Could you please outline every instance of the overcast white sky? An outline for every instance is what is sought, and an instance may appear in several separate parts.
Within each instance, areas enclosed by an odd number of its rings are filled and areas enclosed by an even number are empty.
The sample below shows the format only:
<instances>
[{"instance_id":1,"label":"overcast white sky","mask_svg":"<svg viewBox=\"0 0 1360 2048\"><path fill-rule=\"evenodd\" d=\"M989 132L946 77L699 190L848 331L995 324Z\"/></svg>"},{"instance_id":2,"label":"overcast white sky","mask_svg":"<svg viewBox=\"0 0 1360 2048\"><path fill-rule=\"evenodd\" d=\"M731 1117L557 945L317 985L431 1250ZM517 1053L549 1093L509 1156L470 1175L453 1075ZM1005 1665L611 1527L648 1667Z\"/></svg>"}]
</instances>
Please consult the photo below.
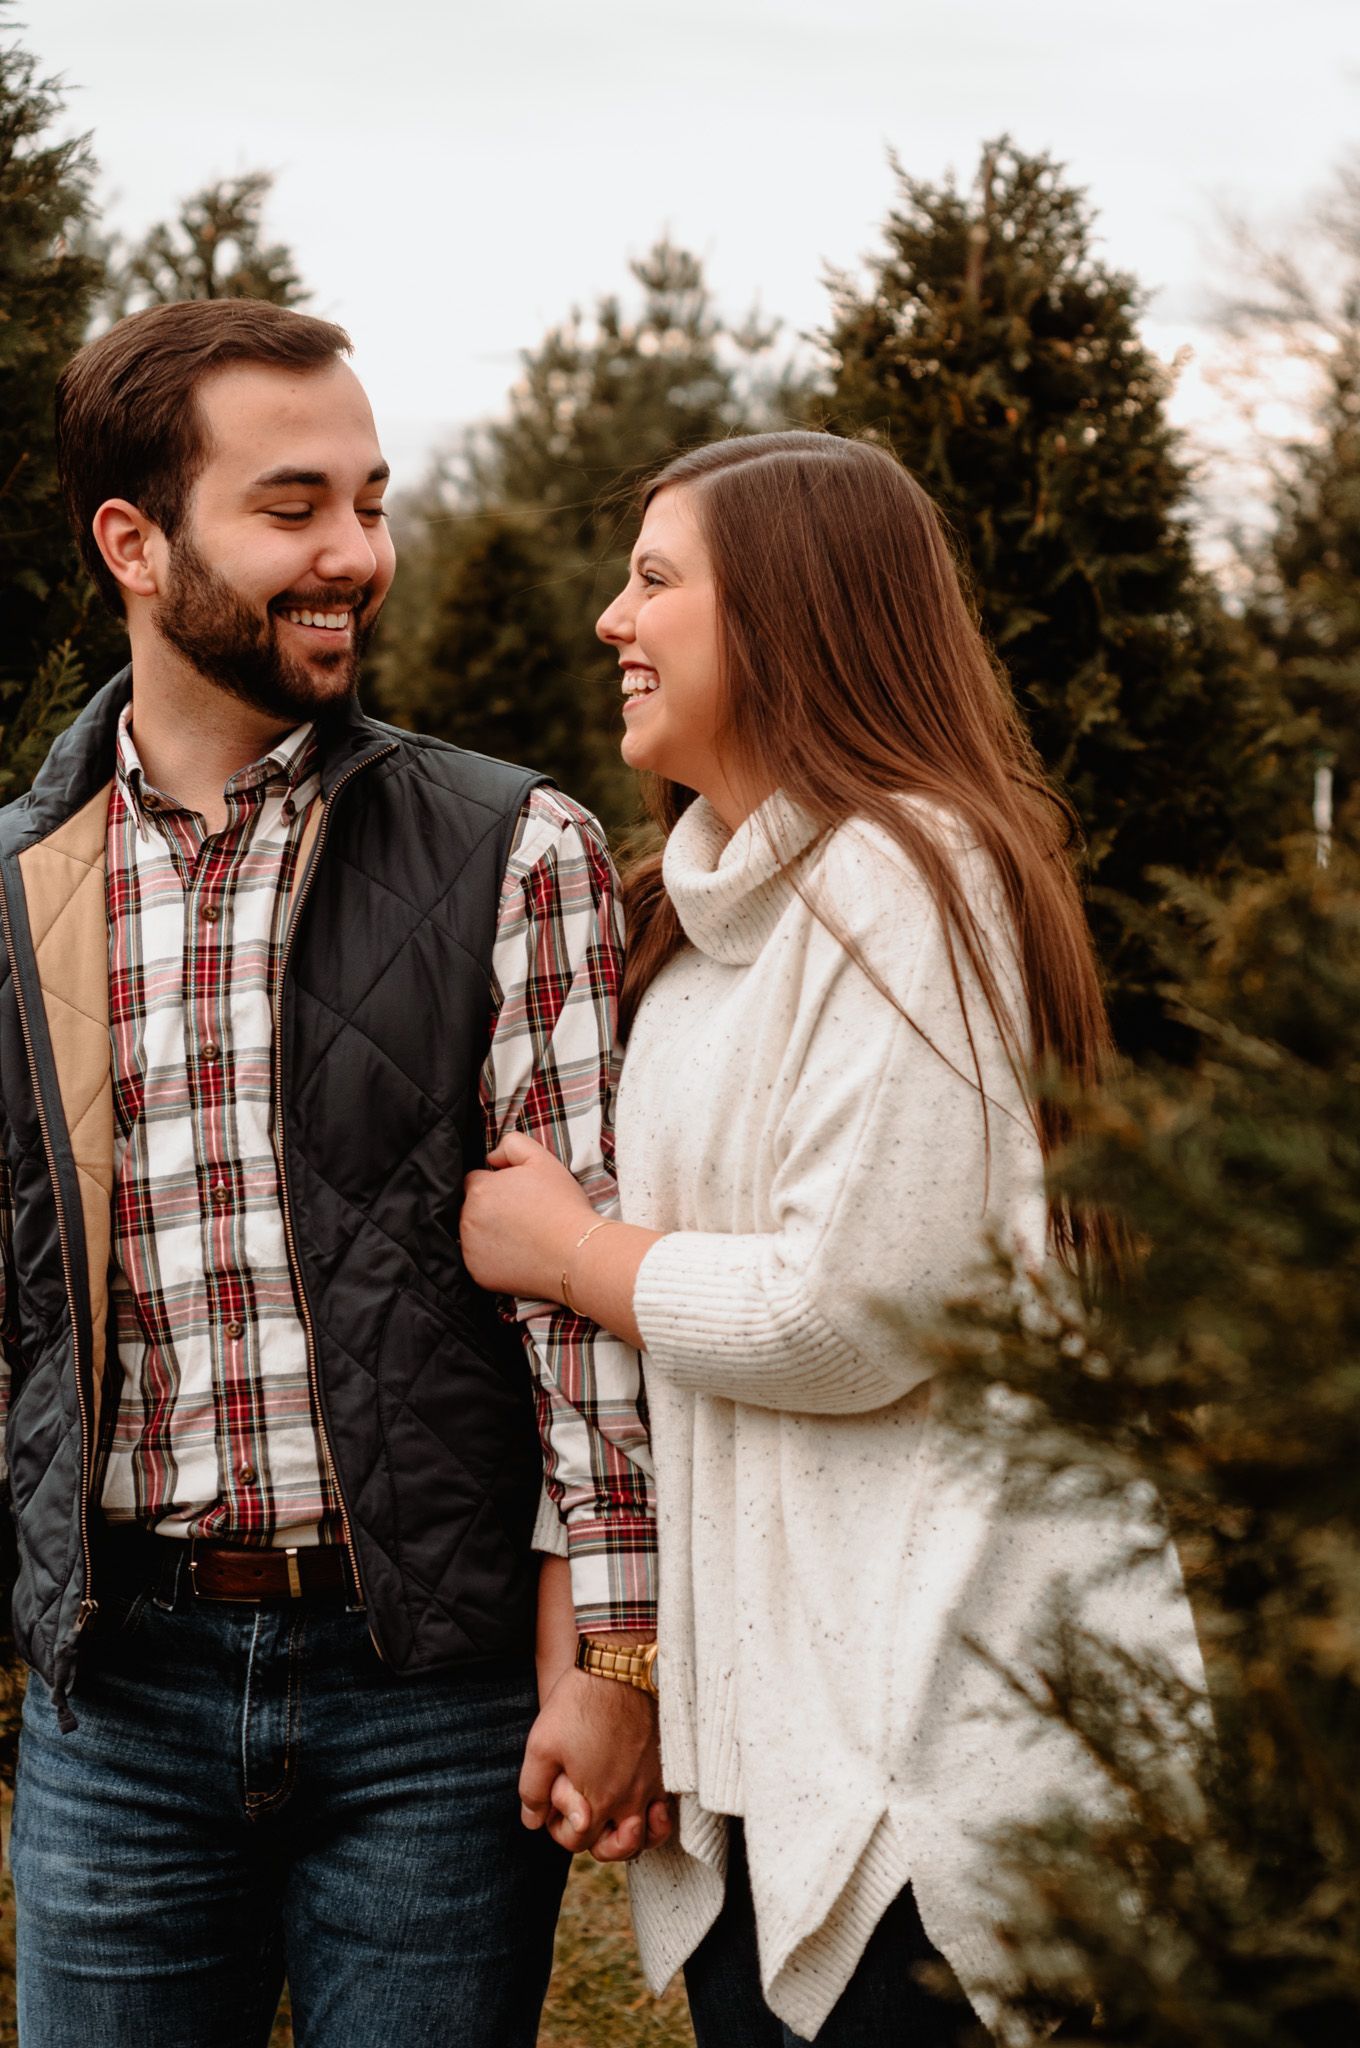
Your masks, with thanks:
<instances>
[{"instance_id":1,"label":"overcast white sky","mask_svg":"<svg viewBox=\"0 0 1360 2048\"><path fill-rule=\"evenodd\" d=\"M1008 129L1023 148L1058 153L1098 205L1109 257L1158 292L1148 333L1158 347L1197 344L1180 410L1199 419L1217 209L1226 202L1268 221L1293 215L1360 135L1360 6L1346 0L772 0L698 0L690 8L626 0L236 0L24 1L22 41L68 83L70 125L92 131L109 223L136 234L209 179L263 166L278 174L268 225L294 248L317 309L349 327L399 484L414 481L432 444L458 424L499 409L518 359L573 304L625 284L625 263L666 229L702 254L723 304L740 312L754 299L797 332L821 323L826 265L853 266L873 248L893 191L885 154L891 146L915 175L972 174L982 141Z\"/></svg>"}]
</instances>

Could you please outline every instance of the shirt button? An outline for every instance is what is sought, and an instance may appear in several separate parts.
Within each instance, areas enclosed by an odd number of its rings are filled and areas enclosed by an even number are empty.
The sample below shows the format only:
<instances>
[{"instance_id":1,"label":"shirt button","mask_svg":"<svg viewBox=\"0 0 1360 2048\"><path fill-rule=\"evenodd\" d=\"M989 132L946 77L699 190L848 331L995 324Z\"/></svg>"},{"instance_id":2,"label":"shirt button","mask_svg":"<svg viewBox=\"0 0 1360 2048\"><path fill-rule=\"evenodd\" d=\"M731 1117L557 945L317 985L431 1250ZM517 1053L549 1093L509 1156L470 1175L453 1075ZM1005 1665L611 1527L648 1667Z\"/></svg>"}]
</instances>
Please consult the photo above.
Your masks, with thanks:
<instances>
[{"instance_id":1,"label":"shirt button","mask_svg":"<svg viewBox=\"0 0 1360 2048\"><path fill-rule=\"evenodd\" d=\"M230 1189L224 1184L218 1183L211 1189L211 1196L214 1206L221 1208L226 1206L230 1198Z\"/></svg>"},{"instance_id":2,"label":"shirt button","mask_svg":"<svg viewBox=\"0 0 1360 2048\"><path fill-rule=\"evenodd\" d=\"M209 1041L203 1044L200 1049L202 1059L209 1063L214 1063L220 1058L220 1050L216 1043Z\"/></svg>"},{"instance_id":3,"label":"shirt button","mask_svg":"<svg viewBox=\"0 0 1360 2048\"><path fill-rule=\"evenodd\" d=\"M239 1322L233 1321L225 1324L225 1333L228 1338L234 1340L241 1338L244 1333L244 1326Z\"/></svg>"},{"instance_id":4,"label":"shirt button","mask_svg":"<svg viewBox=\"0 0 1360 2048\"><path fill-rule=\"evenodd\" d=\"M282 807L282 813L284 817L291 820L296 814L296 807L293 798L289 797L284 800Z\"/></svg>"},{"instance_id":5,"label":"shirt button","mask_svg":"<svg viewBox=\"0 0 1360 2048\"><path fill-rule=\"evenodd\" d=\"M244 1465L239 1470L238 1479L243 1486L252 1487L257 1483L257 1473L251 1465Z\"/></svg>"},{"instance_id":6,"label":"shirt button","mask_svg":"<svg viewBox=\"0 0 1360 2048\"><path fill-rule=\"evenodd\" d=\"M211 923L217 921L219 914L218 907L214 904L209 903L202 906L201 914L204 921Z\"/></svg>"},{"instance_id":7,"label":"shirt button","mask_svg":"<svg viewBox=\"0 0 1360 2048\"><path fill-rule=\"evenodd\" d=\"M160 801L153 793L144 793L142 797L142 805L144 810L153 812L160 808Z\"/></svg>"}]
</instances>

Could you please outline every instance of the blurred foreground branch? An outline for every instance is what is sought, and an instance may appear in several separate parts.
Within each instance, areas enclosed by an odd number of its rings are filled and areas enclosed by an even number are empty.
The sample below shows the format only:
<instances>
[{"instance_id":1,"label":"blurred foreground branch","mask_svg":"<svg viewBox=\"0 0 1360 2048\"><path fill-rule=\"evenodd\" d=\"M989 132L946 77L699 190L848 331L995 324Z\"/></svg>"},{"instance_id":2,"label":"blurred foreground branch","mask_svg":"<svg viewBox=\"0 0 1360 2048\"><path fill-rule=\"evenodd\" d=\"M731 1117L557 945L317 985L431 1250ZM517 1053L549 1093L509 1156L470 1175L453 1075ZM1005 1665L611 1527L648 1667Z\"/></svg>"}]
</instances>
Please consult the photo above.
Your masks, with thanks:
<instances>
[{"instance_id":1,"label":"blurred foreground branch","mask_svg":"<svg viewBox=\"0 0 1360 2048\"><path fill-rule=\"evenodd\" d=\"M1000 1877L1013 1936L1036 2000L1096 1996L1103 2018L1097 2036L1158 2048L1336 2048L1360 2037L1360 1488L1360 864L1352 836L1322 870L1305 842L1281 873L1218 898L1165 878L1183 913L1179 938L1162 941L1176 1009L1198 1047L1189 1069L1144 1070L1086 1108L1084 1142L1061 1176L1072 1190L1110 1202L1128 1220L1142 1251L1127 1286L1090 1312L1058 1293L984 1315L961 1314L945 1345L956 1413L978 1440L1005 1451L1012 1485L1049 1513L1074 1513L1103 1490L1155 1485L1178 1540L1208 1665L1218 1736L1200 1755L1201 1804L1130 1706L1140 1700L1195 1748L1195 1708L1158 1669L1127 1669L1097 1639L1057 1635L1026 1710L1073 1727L1122 1801L1122 1818L1096 1827L1075 1809L1002 1846Z\"/></svg>"}]
</instances>

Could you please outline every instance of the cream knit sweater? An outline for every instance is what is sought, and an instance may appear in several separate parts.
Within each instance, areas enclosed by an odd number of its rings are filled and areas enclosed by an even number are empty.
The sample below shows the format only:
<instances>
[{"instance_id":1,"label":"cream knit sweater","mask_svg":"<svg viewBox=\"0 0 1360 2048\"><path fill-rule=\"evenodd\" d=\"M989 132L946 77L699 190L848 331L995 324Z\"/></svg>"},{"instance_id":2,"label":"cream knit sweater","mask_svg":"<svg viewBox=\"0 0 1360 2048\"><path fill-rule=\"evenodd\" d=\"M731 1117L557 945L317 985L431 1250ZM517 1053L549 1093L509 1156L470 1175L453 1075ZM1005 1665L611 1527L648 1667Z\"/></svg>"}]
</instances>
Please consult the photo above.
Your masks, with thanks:
<instances>
[{"instance_id":1,"label":"cream knit sweater","mask_svg":"<svg viewBox=\"0 0 1360 2048\"><path fill-rule=\"evenodd\" d=\"M634 1866L632 1909L648 1979L659 1990L701 1938L722 1903L726 1815L743 1815L768 2003L800 2035L816 2034L890 1900L910 1880L927 1929L989 2025L1006 2025L987 1992L1010 1975L993 1927L982 1834L1081 1787L1085 1768L1071 1741L1016 1714L1015 1696L976 1648L1023 1669L1055 1599L1128 1647L1154 1640L1192 1683L1202 1678L1190 1619L1170 1555L1120 1570L1132 1520L1106 1513L1104 1526L1004 1512L994 1471L949 1441L934 1402L930 1363L912 1334L980 1272L987 1231L1042 1257L1045 1221L1038 1142L979 990L969 990L968 1013L990 1103L990 1165L973 1065L939 921L920 876L885 835L864 823L845 826L800 862L801 887L851 934L912 1021L898 1014L778 868L814 838L806 816L776 795L731 838L705 801L686 812L666 846L665 881L691 943L648 990L630 1041L618 1103L618 1166L624 1219L668 1233L645 1257L636 1285L655 1450L661 1550L661 1728L666 1785L681 1795L680 1839ZM922 807L951 851L1020 1015L1006 915L990 869L939 813Z\"/></svg>"}]
</instances>

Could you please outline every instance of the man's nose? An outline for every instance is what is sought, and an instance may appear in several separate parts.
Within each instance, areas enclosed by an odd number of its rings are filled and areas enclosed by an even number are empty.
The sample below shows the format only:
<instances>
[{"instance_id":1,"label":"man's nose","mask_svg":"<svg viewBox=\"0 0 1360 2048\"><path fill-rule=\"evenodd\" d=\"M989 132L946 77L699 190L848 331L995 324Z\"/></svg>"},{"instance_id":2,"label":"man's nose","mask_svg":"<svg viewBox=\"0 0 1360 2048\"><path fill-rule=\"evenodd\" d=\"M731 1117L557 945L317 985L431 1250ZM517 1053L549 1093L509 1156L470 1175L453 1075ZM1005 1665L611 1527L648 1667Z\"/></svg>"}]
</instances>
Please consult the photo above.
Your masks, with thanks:
<instances>
[{"instance_id":1,"label":"man's nose","mask_svg":"<svg viewBox=\"0 0 1360 2048\"><path fill-rule=\"evenodd\" d=\"M318 575L327 580L350 580L357 584L367 584L373 577L378 567L370 533L357 517L342 516L328 526L321 539L322 544L314 561Z\"/></svg>"}]
</instances>

